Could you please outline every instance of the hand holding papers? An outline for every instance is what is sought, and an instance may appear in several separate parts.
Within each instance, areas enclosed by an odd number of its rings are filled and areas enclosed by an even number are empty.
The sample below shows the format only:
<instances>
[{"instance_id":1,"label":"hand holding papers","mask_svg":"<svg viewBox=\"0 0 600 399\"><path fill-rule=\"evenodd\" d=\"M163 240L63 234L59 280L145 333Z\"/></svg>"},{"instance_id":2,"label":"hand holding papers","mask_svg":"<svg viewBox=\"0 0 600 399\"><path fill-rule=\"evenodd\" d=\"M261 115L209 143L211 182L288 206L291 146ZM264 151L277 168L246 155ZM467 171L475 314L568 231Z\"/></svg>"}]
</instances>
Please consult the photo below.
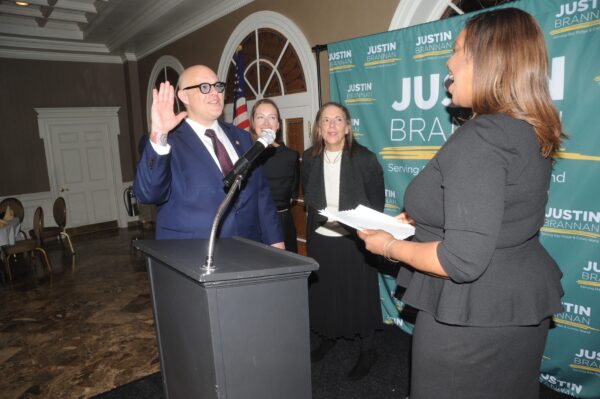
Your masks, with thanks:
<instances>
[{"instance_id":1,"label":"hand holding papers","mask_svg":"<svg viewBox=\"0 0 600 399\"><path fill-rule=\"evenodd\" d=\"M412 225L399 222L398 220L393 217L377 211L362 205L352 210L335 212L324 209L319 211L320 214L329 218L359 230L383 230L387 232L397 239L405 239L410 236L414 235L415 229Z\"/></svg>"}]
</instances>

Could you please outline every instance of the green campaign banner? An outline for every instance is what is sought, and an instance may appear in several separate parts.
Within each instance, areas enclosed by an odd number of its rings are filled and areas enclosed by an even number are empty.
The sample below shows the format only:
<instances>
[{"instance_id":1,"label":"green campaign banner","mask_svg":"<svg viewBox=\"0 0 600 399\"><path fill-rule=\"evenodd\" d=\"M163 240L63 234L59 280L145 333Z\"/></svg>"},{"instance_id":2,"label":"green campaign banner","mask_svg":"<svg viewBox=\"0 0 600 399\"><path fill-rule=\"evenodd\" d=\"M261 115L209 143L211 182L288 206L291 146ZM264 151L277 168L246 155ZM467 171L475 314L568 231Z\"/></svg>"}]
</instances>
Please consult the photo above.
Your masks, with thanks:
<instances>
[{"instance_id":1,"label":"green campaign banner","mask_svg":"<svg viewBox=\"0 0 600 399\"><path fill-rule=\"evenodd\" d=\"M560 113L568 137L556 159L541 241L560 266L563 273L563 312L554 316L542 364L540 380L554 390L579 398L600 398L600 0L520 0L500 7L518 7L532 14L542 27L548 45L550 68L549 84L552 97ZM384 171L386 190L386 212L394 216L402 210L404 190L459 125L448 112L450 101L444 85L448 77L446 63L452 52L454 42L469 14L399 30L328 44L331 98L347 106L351 113L355 138L376 153ZM396 285L393 277L380 275L380 291L385 322L395 324L410 334L413 325L402 317L403 304L393 296Z\"/></svg>"}]
</instances>

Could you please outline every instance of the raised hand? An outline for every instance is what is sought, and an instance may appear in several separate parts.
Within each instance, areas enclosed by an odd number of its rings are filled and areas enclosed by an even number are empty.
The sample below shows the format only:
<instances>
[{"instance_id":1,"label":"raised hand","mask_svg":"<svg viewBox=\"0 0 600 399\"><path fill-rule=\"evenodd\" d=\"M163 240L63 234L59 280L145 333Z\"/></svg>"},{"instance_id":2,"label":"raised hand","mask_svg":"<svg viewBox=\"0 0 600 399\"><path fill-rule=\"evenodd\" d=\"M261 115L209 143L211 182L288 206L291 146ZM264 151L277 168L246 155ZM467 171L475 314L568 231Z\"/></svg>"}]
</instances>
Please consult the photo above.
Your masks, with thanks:
<instances>
[{"instance_id":1,"label":"raised hand","mask_svg":"<svg viewBox=\"0 0 600 399\"><path fill-rule=\"evenodd\" d=\"M173 86L167 81L161 83L158 90L154 89L152 93L153 99L151 110L151 131L150 138L155 144L166 145L167 141L167 134L172 130L187 116L187 112L183 111L176 115L173 110L175 98L175 91Z\"/></svg>"}]
</instances>

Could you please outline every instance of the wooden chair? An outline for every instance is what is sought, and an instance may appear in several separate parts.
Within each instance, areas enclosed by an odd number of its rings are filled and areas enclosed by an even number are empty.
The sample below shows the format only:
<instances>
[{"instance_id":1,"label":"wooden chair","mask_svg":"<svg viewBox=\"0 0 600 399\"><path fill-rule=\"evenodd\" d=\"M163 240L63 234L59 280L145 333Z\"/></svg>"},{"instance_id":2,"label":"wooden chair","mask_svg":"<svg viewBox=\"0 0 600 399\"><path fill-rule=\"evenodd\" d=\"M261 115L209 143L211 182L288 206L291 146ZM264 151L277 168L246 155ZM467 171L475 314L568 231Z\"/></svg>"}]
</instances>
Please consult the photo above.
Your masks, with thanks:
<instances>
[{"instance_id":1,"label":"wooden chair","mask_svg":"<svg viewBox=\"0 0 600 399\"><path fill-rule=\"evenodd\" d=\"M23 240L17 241L12 245L2 246L2 252L6 271L9 281L12 281L11 266L11 259L15 259L18 254L23 254L28 253L30 257L30 265L36 252L40 253L43 262L47 268L49 273L52 273L52 267L46 252L41 246L41 242L39 238L32 238ZM43 227L43 209L39 206L34 213L34 231L39 231L41 236L41 230Z\"/></svg>"},{"instance_id":2,"label":"wooden chair","mask_svg":"<svg viewBox=\"0 0 600 399\"><path fill-rule=\"evenodd\" d=\"M57 226L43 227L41 234L41 246L46 240L59 239L64 249L63 237L67 240L72 255L75 255L75 253L70 237L65 230L67 216L65 199L59 196L55 201L53 207L53 215Z\"/></svg>"},{"instance_id":3,"label":"wooden chair","mask_svg":"<svg viewBox=\"0 0 600 399\"><path fill-rule=\"evenodd\" d=\"M24 219L24 208L21 202L17 198L12 197L6 198L0 202L0 212L4 213L9 206L14 212L14 216L18 218L20 223L22 224ZM21 234L23 239L28 239L26 234L21 228L18 233Z\"/></svg>"}]
</instances>

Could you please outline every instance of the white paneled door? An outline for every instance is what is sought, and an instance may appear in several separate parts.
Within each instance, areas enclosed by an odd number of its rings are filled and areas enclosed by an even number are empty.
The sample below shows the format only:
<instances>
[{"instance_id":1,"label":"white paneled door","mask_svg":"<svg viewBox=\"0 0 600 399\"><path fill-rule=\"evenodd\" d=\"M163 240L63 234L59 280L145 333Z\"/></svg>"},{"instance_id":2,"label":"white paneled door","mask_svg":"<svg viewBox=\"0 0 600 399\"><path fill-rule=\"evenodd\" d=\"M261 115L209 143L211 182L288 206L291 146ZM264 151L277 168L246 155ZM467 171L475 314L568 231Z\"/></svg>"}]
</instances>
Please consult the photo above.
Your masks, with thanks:
<instances>
[{"instance_id":1,"label":"white paneled door","mask_svg":"<svg viewBox=\"0 0 600 399\"><path fill-rule=\"evenodd\" d=\"M64 197L67 204L68 227L75 227L117 220L120 218L119 206L121 205L119 189L122 185L121 170L117 139L119 133L117 111L116 107L106 108L69 108L37 109L41 135L45 144L51 190L58 196Z\"/></svg>"}]
</instances>

